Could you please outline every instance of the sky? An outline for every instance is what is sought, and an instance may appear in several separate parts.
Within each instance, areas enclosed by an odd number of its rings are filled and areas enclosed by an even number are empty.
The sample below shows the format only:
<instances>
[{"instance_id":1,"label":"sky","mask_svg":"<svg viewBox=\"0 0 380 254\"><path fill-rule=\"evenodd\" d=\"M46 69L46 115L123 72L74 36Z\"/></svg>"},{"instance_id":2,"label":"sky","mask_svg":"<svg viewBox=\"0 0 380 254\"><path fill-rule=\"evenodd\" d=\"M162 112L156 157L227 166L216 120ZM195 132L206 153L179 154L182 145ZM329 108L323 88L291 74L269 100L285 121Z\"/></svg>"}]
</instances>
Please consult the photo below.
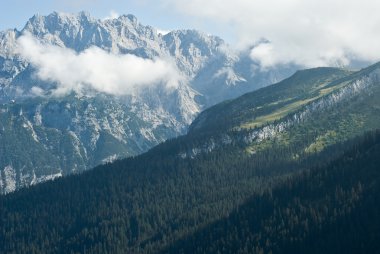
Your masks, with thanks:
<instances>
[{"instance_id":1,"label":"sky","mask_svg":"<svg viewBox=\"0 0 380 254\"><path fill-rule=\"evenodd\" d=\"M150 25L162 30L168 30L182 28L193 28L201 30L207 33L220 36L238 50L250 50L250 55L252 59L260 62L263 68L269 68L277 65L292 63L307 67L324 66L349 65L355 62L375 62L380 60L380 16L378 12L380 8L380 1L372 0L206 0L66 0L2 0L0 12L0 29L13 28L21 29L28 19L35 13L45 15L54 11L75 13L83 10L98 18L104 18L115 14L134 14L141 23Z\"/></svg>"},{"instance_id":2,"label":"sky","mask_svg":"<svg viewBox=\"0 0 380 254\"><path fill-rule=\"evenodd\" d=\"M85 11L90 13L94 17L102 19L102 18L109 17L113 14L132 14L136 16L141 23L153 26L159 29L165 30L169 30L185 28L196 28L211 32L218 31L217 27L210 28L212 22L204 23L200 24L197 20L185 16L180 12L171 10L164 1L138 0L50 0L1 0L0 5L0 31L7 29L11 29L15 28L21 30L29 18L36 14L46 15L54 11L72 13L77 13L81 11ZM224 31L224 29L219 31Z\"/></svg>"}]
</instances>

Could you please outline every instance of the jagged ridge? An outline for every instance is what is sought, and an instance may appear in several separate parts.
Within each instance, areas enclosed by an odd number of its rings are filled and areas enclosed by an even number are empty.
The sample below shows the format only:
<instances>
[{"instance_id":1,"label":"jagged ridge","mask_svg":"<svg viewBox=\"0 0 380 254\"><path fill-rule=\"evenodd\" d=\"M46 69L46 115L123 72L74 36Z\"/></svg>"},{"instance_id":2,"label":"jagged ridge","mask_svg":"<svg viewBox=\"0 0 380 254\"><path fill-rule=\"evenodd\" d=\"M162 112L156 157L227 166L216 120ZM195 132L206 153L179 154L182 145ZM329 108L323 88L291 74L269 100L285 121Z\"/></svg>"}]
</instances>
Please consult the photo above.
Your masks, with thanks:
<instances>
[{"instance_id":1,"label":"jagged ridge","mask_svg":"<svg viewBox=\"0 0 380 254\"><path fill-rule=\"evenodd\" d=\"M11 190L37 182L33 179L44 179L54 176L79 172L104 162L124 157L138 154L167 139L183 134L196 115L205 107L266 85L290 74L295 67L261 73L252 73L251 68L255 63L247 55L240 55L230 48L222 39L193 30L184 30L172 31L165 35L159 34L155 28L141 24L134 15L123 15L115 19L101 20L91 17L88 13L68 14L55 12L46 16L36 15L32 17L21 31L9 30L0 33L0 98L2 117L0 137L7 145L2 145L0 167L3 183L0 192L10 192L5 188L15 182ZM159 86L143 90L121 98L102 94L92 93L85 96L72 94L64 98L44 97L32 97L32 89L50 90L56 85L39 79L35 75L35 67L17 53L17 39L25 33L30 33L41 42L72 49L79 52L94 46L113 54L132 54L139 57L151 59L159 57L172 59L185 79L177 88L169 91ZM13 169L12 177L5 177L4 171L6 167ZM44 159L34 155L36 151L44 155ZM23 143L29 143L25 150Z\"/></svg>"}]
</instances>

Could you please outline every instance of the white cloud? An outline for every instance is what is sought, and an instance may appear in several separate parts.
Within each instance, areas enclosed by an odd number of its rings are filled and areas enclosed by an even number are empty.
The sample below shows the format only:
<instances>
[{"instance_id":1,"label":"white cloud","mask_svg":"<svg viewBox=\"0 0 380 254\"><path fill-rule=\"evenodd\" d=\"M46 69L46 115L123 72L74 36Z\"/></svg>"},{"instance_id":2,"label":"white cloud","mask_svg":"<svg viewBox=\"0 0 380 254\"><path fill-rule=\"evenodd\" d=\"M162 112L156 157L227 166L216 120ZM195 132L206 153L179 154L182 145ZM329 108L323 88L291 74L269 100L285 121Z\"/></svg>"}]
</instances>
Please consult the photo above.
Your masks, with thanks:
<instances>
[{"instance_id":1,"label":"white cloud","mask_svg":"<svg viewBox=\"0 0 380 254\"><path fill-rule=\"evenodd\" d=\"M163 35L165 35L171 32L170 30L157 29L157 33Z\"/></svg>"},{"instance_id":2,"label":"white cloud","mask_svg":"<svg viewBox=\"0 0 380 254\"><path fill-rule=\"evenodd\" d=\"M108 16L104 17L103 20L109 20L116 19L120 16L116 11L112 10L111 10Z\"/></svg>"},{"instance_id":3,"label":"white cloud","mask_svg":"<svg viewBox=\"0 0 380 254\"><path fill-rule=\"evenodd\" d=\"M70 49L48 44L42 44L30 35L23 35L18 40L18 50L22 57L29 61L36 69L36 74L39 79L46 81L54 82L58 85L54 93L56 95L63 95L73 91L82 91L88 89L93 89L97 91L115 95L124 95L133 93L137 88L160 84L164 84L168 87L176 87L181 77L175 66L170 60L162 59L144 59L131 54L121 55L117 55L109 53L97 47L92 47L80 53L77 53ZM34 89L34 93L41 94L41 91Z\"/></svg>"},{"instance_id":4,"label":"white cloud","mask_svg":"<svg viewBox=\"0 0 380 254\"><path fill-rule=\"evenodd\" d=\"M166 8L175 9L181 13L193 18L199 22L217 24L230 27L235 32L238 39L238 48L243 48L255 44L265 39L271 42L263 43L253 50L251 55L253 59L262 63L267 66L290 62L306 66L314 66L342 64L347 64L352 60L370 61L372 62L380 60L380 17L379 13L380 1L368 0L247 0L194 0L190 1L184 0L161 0Z\"/></svg>"},{"instance_id":5,"label":"white cloud","mask_svg":"<svg viewBox=\"0 0 380 254\"><path fill-rule=\"evenodd\" d=\"M275 57L276 57L273 53L273 46L271 43L267 42L268 43L261 43L259 44L251 50L250 55L251 58L257 60L262 68L266 68L272 66L277 63L279 63L280 59L276 59Z\"/></svg>"},{"instance_id":6,"label":"white cloud","mask_svg":"<svg viewBox=\"0 0 380 254\"><path fill-rule=\"evenodd\" d=\"M34 86L30 89L32 90L30 91L32 96L36 96L40 97L45 95L45 91L41 88L36 86Z\"/></svg>"}]
</instances>

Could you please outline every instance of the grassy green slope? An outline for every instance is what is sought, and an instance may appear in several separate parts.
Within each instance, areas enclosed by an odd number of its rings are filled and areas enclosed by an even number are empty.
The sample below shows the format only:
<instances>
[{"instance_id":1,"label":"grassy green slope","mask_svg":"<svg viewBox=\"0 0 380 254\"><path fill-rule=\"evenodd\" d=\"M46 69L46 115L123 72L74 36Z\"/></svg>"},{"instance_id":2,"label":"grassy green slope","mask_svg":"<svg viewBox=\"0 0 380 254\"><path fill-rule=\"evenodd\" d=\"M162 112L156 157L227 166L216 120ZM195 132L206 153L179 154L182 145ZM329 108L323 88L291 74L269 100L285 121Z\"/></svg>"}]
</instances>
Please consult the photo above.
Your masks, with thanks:
<instances>
[{"instance_id":1,"label":"grassy green slope","mask_svg":"<svg viewBox=\"0 0 380 254\"><path fill-rule=\"evenodd\" d=\"M240 125L249 123L252 119L259 118L258 125L261 125L267 121L272 121L284 116L288 113L292 112L311 101L343 85L339 82L333 87L328 86L335 81L343 80L353 72L335 68L316 68L296 72L294 75L278 83L244 95L238 98L216 105L201 113L199 117L194 121L190 128L190 132L207 132L224 131Z\"/></svg>"},{"instance_id":2,"label":"grassy green slope","mask_svg":"<svg viewBox=\"0 0 380 254\"><path fill-rule=\"evenodd\" d=\"M274 145L286 147L291 145L299 148L294 154L296 158L302 153L310 153L322 151L325 147L354 137L363 133L380 127L380 98L379 63L362 70L352 73L338 69L328 68L320 68L300 71L291 77L279 83L242 96L234 100L220 104L205 111L196 119L190 128L190 135L206 137L211 136L215 137L224 133L232 136L251 137L250 142L244 142L245 150L249 154L262 150L271 149Z\"/></svg>"}]
</instances>

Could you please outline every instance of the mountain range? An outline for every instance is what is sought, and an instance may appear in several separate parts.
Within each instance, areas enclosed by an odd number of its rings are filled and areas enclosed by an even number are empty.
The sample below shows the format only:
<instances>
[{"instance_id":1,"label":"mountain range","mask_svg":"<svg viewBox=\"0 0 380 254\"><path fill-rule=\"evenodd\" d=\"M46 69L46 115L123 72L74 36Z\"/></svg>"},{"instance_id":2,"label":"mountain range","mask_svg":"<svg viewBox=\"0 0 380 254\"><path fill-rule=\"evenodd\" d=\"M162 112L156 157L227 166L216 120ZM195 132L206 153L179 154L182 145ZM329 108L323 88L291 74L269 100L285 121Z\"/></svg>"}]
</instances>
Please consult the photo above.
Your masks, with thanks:
<instances>
[{"instance_id":1,"label":"mountain range","mask_svg":"<svg viewBox=\"0 0 380 254\"><path fill-rule=\"evenodd\" d=\"M337 253L377 253L380 249L377 239L380 228L378 213L379 168L380 90L380 64L378 63L358 71L350 71L338 68L323 67L299 71L280 82L217 104L203 111L194 119L186 135L170 139L140 155L102 165L83 173L60 178L16 191L0 197L0 252L9 253L195 253Z\"/></svg>"},{"instance_id":2,"label":"mountain range","mask_svg":"<svg viewBox=\"0 0 380 254\"><path fill-rule=\"evenodd\" d=\"M249 52L237 52L227 45L221 38L193 30L178 30L163 34L153 27L142 25L134 15L123 15L115 19L100 20L92 17L87 13L69 14L55 12L47 16L35 15L29 20L21 31L14 29L0 32L0 193L8 193L20 188L69 174L81 172L95 166L121 158L137 155L170 138L185 134L192 121L203 109L227 99L231 99L243 94L276 82L290 75L296 70L296 66L284 66L273 69L264 70L249 57ZM132 90L126 94L118 94L92 90L78 91L74 89L58 96L53 93L59 86L59 82L51 78L41 78L41 67L20 52L20 39L26 36L33 38L42 51L46 48L51 47L78 56L94 47L111 56L133 56L144 60L167 59L173 63L181 78L174 89L168 89L162 84L154 84ZM67 68L47 59L49 66L58 64L57 70ZM37 50L26 49L27 55ZM74 75L75 69L64 77ZM146 70L146 76L151 75L150 70ZM44 53L36 57L38 62Z\"/></svg>"}]
</instances>

